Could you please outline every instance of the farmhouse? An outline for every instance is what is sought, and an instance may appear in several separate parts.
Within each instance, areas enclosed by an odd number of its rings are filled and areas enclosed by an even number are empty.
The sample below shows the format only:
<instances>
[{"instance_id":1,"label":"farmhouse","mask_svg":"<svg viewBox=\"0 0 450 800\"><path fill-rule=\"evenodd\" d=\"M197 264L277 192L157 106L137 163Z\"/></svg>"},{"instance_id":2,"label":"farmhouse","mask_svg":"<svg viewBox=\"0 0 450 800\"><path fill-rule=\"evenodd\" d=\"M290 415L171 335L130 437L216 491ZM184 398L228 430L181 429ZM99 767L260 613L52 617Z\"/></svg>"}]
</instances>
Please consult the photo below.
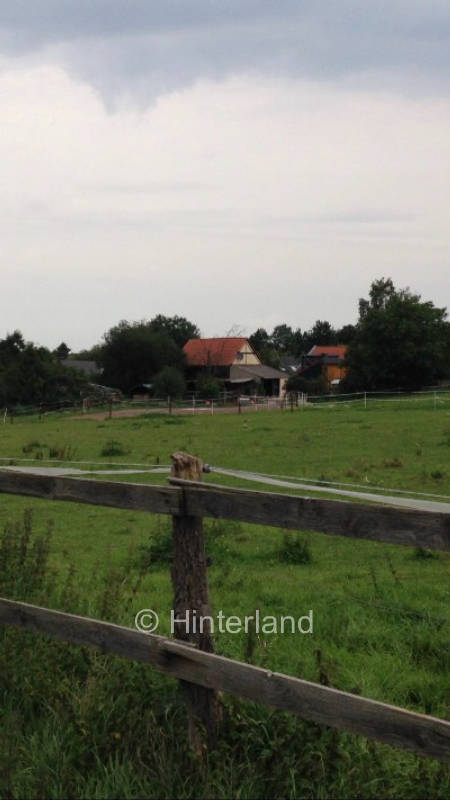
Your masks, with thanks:
<instances>
[{"instance_id":1,"label":"farmhouse","mask_svg":"<svg viewBox=\"0 0 450 800\"><path fill-rule=\"evenodd\" d=\"M263 364L247 339L243 337L222 337L224 338L191 339L186 343L183 349L186 359L188 379L192 384L202 375L209 375L221 381L224 387L236 394L262 394L270 396L282 396L285 390L286 374L278 370Z\"/></svg>"},{"instance_id":2,"label":"farmhouse","mask_svg":"<svg viewBox=\"0 0 450 800\"><path fill-rule=\"evenodd\" d=\"M301 365L297 374L307 379L314 379L322 377L326 380L330 391L337 388L340 382L347 375L347 369L345 365L345 360L347 349L347 345L328 346L318 345L314 345L307 354L303 355Z\"/></svg>"}]
</instances>

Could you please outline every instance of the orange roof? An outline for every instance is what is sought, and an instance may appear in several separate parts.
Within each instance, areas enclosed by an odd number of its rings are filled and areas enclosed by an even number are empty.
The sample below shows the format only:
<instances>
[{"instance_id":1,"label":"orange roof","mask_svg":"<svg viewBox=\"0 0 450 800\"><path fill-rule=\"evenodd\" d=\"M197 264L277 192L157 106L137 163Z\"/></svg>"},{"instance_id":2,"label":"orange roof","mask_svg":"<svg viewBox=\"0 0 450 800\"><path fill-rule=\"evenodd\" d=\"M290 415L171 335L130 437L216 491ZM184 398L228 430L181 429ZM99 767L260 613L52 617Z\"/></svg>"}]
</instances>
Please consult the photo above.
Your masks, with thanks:
<instances>
[{"instance_id":1,"label":"orange roof","mask_svg":"<svg viewBox=\"0 0 450 800\"><path fill-rule=\"evenodd\" d=\"M334 356L338 356L342 358L345 358L347 350L347 345L329 346L322 346L314 345L310 350L307 355L310 356L320 356L325 355Z\"/></svg>"},{"instance_id":2,"label":"orange roof","mask_svg":"<svg viewBox=\"0 0 450 800\"><path fill-rule=\"evenodd\" d=\"M226 337L222 338L198 339L191 339L184 345L183 350L186 356L187 364L191 366L230 366L234 361L239 350L247 343L247 339L242 337Z\"/></svg>"}]
</instances>

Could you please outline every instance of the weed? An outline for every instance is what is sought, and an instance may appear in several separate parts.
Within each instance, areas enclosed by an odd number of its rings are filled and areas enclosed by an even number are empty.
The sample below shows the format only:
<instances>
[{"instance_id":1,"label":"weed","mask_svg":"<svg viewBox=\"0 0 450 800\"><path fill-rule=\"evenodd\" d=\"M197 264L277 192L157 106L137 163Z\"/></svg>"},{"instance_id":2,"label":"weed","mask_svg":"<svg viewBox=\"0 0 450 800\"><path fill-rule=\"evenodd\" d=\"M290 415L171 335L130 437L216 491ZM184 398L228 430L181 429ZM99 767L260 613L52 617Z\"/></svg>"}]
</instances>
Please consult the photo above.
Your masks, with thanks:
<instances>
[{"instance_id":1,"label":"weed","mask_svg":"<svg viewBox=\"0 0 450 800\"><path fill-rule=\"evenodd\" d=\"M381 597L382 595L378 582L376 572L373 566L374 565L370 565L370 569L369 567L371 579L374 587L375 593L376 596Z\"/></svg>"},{"instance_id":2,"label":"weed","mask_svg":"<svg viewBox=\"0 0 450 800\"><path fill-rule=\"evenodd\" d=\"M383 461L383 466L386 468L402 468L403 464L402 460L397 457L395 457L392 459Z\"/></svg>"},{"instance_id":3,"label":"weed","mask_svg":"<svg viewBox=\"0 0 450 800\"><path fill-rule=\"evenodd\" d=\"M436 557L434 553L430 550L421 546L417 546L414 551L414 558L421 560L427 560L432 559Z\"/></svg>"},{"instance_id":4,"label":"weed","mask_svg":"<svg viewBox=\"0 0 450 800\"><path fill-rule=\"evenodd\" d=\"M41 536L33 536L33 517L31 509L25 509L21 521L15 523L7 522L0 538L0 594L6 597L19 597L23 600L31 601L39 599L42 595L46 595L53 581L53 574L49 566L50 542L53 528L53 524L49 521L45 535Z\"/></svg>"},{"instance_id":5,"label":"weed","mask_svg":"<svg viewBox=\"0 0 450 800\"><path fill-rule=\"evenodd\" d=\"M247 663L252 663L252 661L256 643L256 625L253 619L248 626L247 633L246 637L244 641L245 645L245 649L244 658Z\"/></svg>"},{"instance_id":6,"label":"weed","mask_svg":"<svg viewBox=\"0 0 450 800\"><path fill-rule=\"evenodd\" d=\"M49 449L49 458L58 460L63 461L73 461L76 457L77 453L76 448L69 444L57 444L55 445L51 445Z\"/></svg>"},{"instance_id":7,"label":"weed","mask_svg":"<svg viewBox=\"0 0 450 800\"><path fill-rule=\"evenodd\" d=\"M390 571L393 577L396 584L401 584L401 581L397 572L395 568L392 560L388 552L386 552L385 555L386 560Z\"/></svg>"},{"instance_id":8,"label":"weed","mask_svg":"<svg viewBox=\"0 0 450 800\"><path fill-rule=\"evenodd\" d=\"M332 480L330 476L323 472L318 475L317 480L318 485L326 485L332 482Z\"/></svg>"},{"instance_id":9,"label":"weed","mask_svg":"<svg viewBox=\"0 0 450 800\"><path fill-rule=\"evenodd\" d=\"M318 679L320 684L325 686L329 686L330 682L329 677L326 666L323 659L322 649L318 648L315 653L317 666L318 670Z\"/></svg>"},{"instance_id":10,"label":"weed","mask_svg":"<svg viewBox=\"0 0 450 800\"><path fill-rule=\"evenodd\" d=\"M106 442L101 451L99 455L108 457L115 456L120 456L125 455L129 452L118 440L111 439Z\"/></svg>"},{"instance_id":11,"label":"weed","mask_svg":"<svg viewBox=\"0 0 450 800\"><path fill-rule=\"evenodd\" d=\"M436 469L438 470L431 471L430 474L431 478L438 481L438 480L442 480L445 476L445 472L440 469Z\"/></svg>"},{"instance_id":12,"label":"weed","mask_svg":"<svg viewBox=\"0 0 450 800\"><path fill-rule=\"evenodd\" d=\"M138 550L138 561L137 565L141 568L147 568L156 564L167 564L173 559L173 547L172 532L169 527L162 527L153 532L150 543L141 546Z\"/></svg>"},{"instance_id":13,"label":"weed","mask_svg":"<svg viewBox=\"0 0 450 800\"><path fill-rule=\"evenodd\" d=\"M33 440L27 444L22 447L22 452L26 454L30 453L34 450L38 448L46 447L48 445L42 444L37 440Z\"/></svg>"},{"instance_id":14,"label":"weed","mask_svg":"<svg viewBox=\"0 0 450 800\"><path fill-rule=\"evenodd\" d=\"M306 564L312 561L312 557L308 540L304 535L287 532L283 535L282 545L279 551L279 560L285 563L296 564Z\"/></svg>"}]
</instances>

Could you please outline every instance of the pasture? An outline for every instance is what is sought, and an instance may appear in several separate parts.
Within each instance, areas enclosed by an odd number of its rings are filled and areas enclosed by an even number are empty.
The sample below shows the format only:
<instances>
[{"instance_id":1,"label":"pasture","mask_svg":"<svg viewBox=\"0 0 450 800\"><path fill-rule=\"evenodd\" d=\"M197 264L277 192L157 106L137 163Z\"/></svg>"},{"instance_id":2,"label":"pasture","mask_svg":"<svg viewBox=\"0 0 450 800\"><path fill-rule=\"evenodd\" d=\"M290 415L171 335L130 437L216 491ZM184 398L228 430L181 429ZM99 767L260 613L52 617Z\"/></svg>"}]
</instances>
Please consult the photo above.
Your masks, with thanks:
<instances>
[{"instance_id":1,"label":"pasture","mask_svg":"<svg viewBox=\"0 0 450 800\"><path fill-rule=\"evenodd\" d=\"M4 721L0 741L0 784L2 796L139 797L447 797L450 786L442 765L347 734L341 734L248 704L226 701L225 735L219 748L204 764L193 766L186 745L183 718L175 684L143 667L4 629L0 657ZM294 534L252 525L208 521L206 529L212 607L227 615L299 614L314 610L314 632L312 636L245 634L216 634L218 653L447 719L449 694L449 556L308 532ZM175 416L148 414L141 417L97 420L52 416L18 420L0 426L0 456L14 463L50 464L55 460L87 462L85 467L120 463L169 464L171 451L185 450L216 466L267 473L450 496L450 413L444 409L392 407L343 407L219 415ZM141 513L1 495L4 569L0 579L0 594L132 626L137 610L152 607L160 614L160 633L168 633L172 595L170 583L170 532L168 519ZM165 475L117 475L117 480L166 482ZM238 484L212 472L205 480ZM25 541L20 561L14 540ZM51 527L49 548L42 542Z\"/></svg>"}]
</instances>

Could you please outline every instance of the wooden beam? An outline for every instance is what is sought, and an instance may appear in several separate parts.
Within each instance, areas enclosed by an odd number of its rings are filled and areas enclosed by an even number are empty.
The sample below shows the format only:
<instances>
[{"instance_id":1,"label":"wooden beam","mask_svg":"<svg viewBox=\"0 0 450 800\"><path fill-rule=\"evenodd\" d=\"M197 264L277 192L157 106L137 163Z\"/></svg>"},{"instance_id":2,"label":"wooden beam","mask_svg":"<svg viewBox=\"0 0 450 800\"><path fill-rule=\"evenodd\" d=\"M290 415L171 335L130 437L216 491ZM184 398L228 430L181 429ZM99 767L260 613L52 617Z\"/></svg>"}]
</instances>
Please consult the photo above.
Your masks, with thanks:
<instances>
[{"instance_id":1,"label":"wooden beam","mask_svg":"<svg viewBox=\"0 0 450 800\"><path fill-rule=\"evenodd\" d=\"M113 481L104 481L66 477L59 477L12 472L7 470L0 470L0 492L41 498L45 499L83 503L126 509L139 510L165 514L178 513L180 490L171 487Z\"/></svg>"},{"instance_id":2,"label":"wooden beam","mask_svg":"<svg viewBox=\"0 0 450 800\"><path fill-rule=\"evenodd\" d=\"M173 486L165 486L33 475L0 470L0 492L58 500L68 501L173 515L184 512L192 516L230 519L287 529L316 531L324 533L410 546L419 546L435 550L450 551L450 513L410 510L376 504L359 503L337 500L328 500L239 489L172 479ZM186 505L182 507L182 496Z\"/></svg>"},{"instance_id":3,"label":"wooden beam","mask_svg":"<svg viewBox=\"0 0 450 800\"><path fill-rule=\"evenodd\" d=\"M193 482L170 479L171 485L185 487L186 511L190 514L216 518L231 519L286 529L315 531L324 533L410 546L419 546L435 550L450 551L450 504L448 513L411 510L385 505L321 499L240 489L210 484L206 486Z\"/></svg>"},{"instance_id":4,"label":"wooden beam","mask_svg":"<svg viewBox=\"0 0 450 800\"><path fill-rule=\"evenodd\" d=\"M0 599L0 623L28 629L38 633L53 636L72 644L95 646L103 652L151 664L164 673L212 689L225 691L231 694L296 714L307 720L327 725L444 761L450 761L450 722L417 713L303 680L267 670L210 653L199 651L186 644L152 634L146 634L113 624L42 608L20 602Z\"/></svg>"}]
</instances>

